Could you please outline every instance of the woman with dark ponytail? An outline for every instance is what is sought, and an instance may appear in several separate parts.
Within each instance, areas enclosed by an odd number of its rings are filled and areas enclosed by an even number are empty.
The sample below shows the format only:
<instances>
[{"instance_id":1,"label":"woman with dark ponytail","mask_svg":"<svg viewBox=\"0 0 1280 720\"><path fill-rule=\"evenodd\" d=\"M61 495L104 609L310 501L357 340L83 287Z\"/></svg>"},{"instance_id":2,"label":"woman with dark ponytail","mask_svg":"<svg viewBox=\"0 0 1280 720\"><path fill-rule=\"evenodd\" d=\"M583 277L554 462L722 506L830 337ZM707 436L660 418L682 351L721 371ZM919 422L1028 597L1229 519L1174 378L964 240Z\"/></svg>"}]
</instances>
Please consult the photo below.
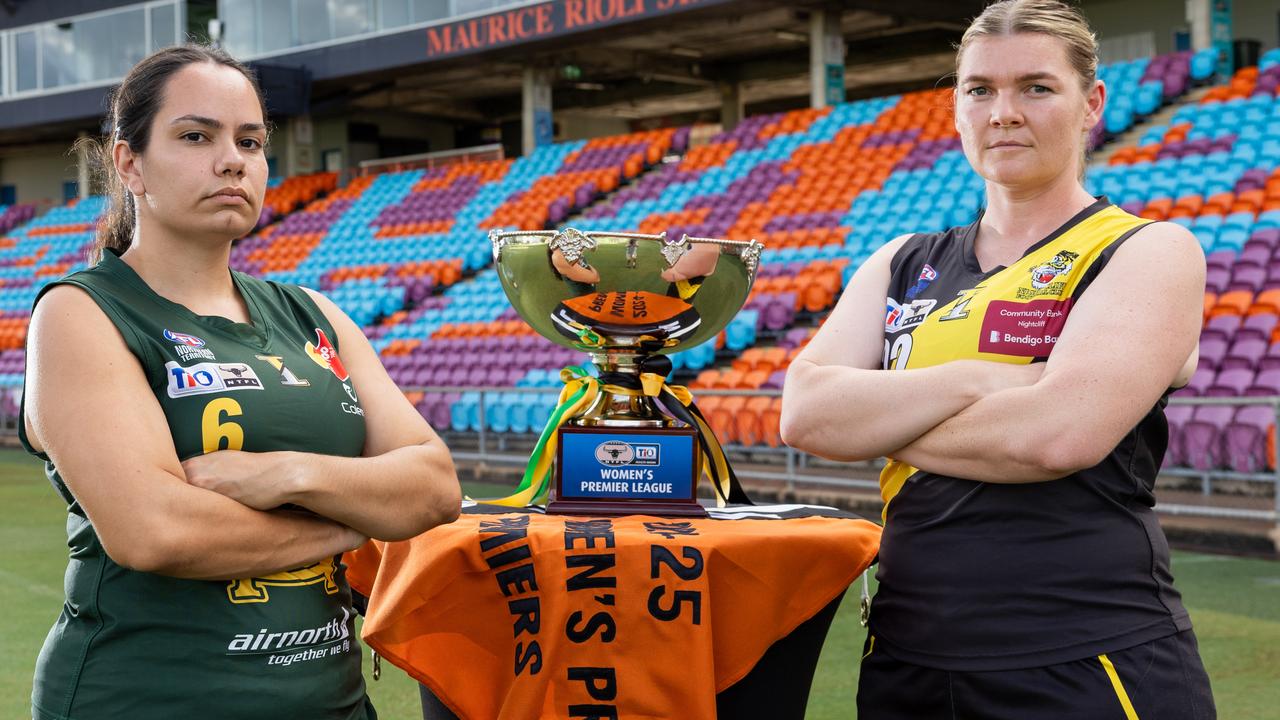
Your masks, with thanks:
<instances>
[{"instance_id":1,"label":"woman with dark ponytail","mask_svg":"<svg viewBox=\"0 0 1280 720\"><path fill-rule=\"evenodd\" d=\"M360 651L341 554L372 538L405 539L457 516L461 497L448 450L389 378L359 328L329 300L308 289L251 278L228 268L231 243L255 227L265 194L267 125L263 99L251 72L219 49L190 45L160 50L135 66L111 98L109 136L102 147L112 206L99 231L94 267L49 285L35 301L30 331L21 440L44 461L54 487L69 505L66 601L37 661L31 708L34 720L114 718L377 718L361 680Z\"/></svg>"}]
</instances>

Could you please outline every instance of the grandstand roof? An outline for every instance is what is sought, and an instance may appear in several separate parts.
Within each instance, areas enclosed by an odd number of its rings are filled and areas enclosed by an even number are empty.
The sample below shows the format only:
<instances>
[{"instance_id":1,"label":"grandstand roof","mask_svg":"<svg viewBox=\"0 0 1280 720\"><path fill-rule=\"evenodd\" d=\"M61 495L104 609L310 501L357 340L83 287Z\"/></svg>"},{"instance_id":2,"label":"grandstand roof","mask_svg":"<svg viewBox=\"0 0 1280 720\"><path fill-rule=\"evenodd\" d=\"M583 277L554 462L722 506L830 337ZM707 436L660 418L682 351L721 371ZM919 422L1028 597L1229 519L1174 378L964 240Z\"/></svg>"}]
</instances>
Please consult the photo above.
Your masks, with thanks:
<instances>
[{"instance_id":1,"label":"grandstand roof","mask_svg":"<svg viewBox=\"0 0 1280 720\"><path fill-rule=\"evenodd\" d=\"M719 83L741 83L743 98L752 113L803 106L807 101L809 82L809 13L831 4L818 2L784 3L771 0L671 0L645 3L638 0L623 5L646 9L622 25L615 21L565 28L522 42L441 51L440 33L450 25L481 20L490 16L463 18L439 25L283 51L251 60L271 69L304 68L312 77L311 112L388 109L453 120L491 123L520 118L522 69L532 65L559 70L571 65L581 72L576 78L557 71L552 104L557 112L577 110L632 119L658 117L679 121L698 111L718 111L721 101ZM841 3L842 34L848 47L846 77L850 98L869 97L918 88L948 73L953 58L951 47L969 18L981 9L982 0L847 0ZM78 130L95 130L94 121L102 114L107 87L95 87L0 102L0 145L64 138ZM119 3L70 0L29 3L9 1L0 13L0 26L44 21ZM523 5L519 7L555 6L565 13L565 2ZM275 111L276 118L298 110Z\"/></svg>"}]
</instances>

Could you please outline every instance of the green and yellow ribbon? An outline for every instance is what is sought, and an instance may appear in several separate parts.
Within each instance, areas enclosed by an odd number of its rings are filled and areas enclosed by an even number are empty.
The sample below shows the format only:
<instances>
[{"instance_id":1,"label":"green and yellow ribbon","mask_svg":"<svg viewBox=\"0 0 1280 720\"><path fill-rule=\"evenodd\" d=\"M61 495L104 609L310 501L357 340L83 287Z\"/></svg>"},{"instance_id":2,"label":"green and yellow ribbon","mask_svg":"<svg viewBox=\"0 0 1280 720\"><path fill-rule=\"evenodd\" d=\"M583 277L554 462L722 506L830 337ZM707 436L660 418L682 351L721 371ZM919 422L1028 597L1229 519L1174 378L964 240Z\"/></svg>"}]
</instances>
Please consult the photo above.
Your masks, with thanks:
<instances>
[{"instance_id":1,"label":"green and yellow ribbon","mask_svg":"<svg viewBox=\"0 0 1280 720\"><path fill-rule=\"evenodd\" d=\"M562 369L560 375L564 384L558 402L539 438L516 492L506 497L484 502L505 506L519 507L546 502L551 482L553 461L556 456L559 428L591 406L602 391L620 395L653 397L670 415L696 429L701 452L701 475L708 477L716 494L718 506L722 507L728 503L750 504L719 443L706 420L693 401L692 393L684 386L667 384L664 372L641 371L637 387L635 376L609 372L600 378L590 375L585 366L571 366ZM669 360L663 356L649 358L656 370L670 369Z\"/></svg>"}]
</instances>

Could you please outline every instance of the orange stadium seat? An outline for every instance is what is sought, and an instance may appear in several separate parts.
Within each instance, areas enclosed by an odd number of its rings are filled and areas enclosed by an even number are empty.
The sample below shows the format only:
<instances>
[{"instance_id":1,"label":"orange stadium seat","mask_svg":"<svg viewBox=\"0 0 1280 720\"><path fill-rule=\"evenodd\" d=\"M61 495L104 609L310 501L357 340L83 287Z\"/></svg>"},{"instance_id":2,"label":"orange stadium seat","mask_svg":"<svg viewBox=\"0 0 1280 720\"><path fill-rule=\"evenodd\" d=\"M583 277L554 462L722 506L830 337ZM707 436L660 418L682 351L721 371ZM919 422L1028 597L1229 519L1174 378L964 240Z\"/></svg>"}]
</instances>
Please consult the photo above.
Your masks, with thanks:
<instances>
[{"instance_id":1,"label":"orange stadium seat","mask_svg":"<svg viewBox=\"0 0 1280 720\"><path fill-rule=\"evenodd\" d=\"M1244 316L1253 302L1254 297L1252 292L1246 290L1226 292L1218 296L1216 304L1209 312L1209 317L1226 314Z\"/></svg>"}]
</instances>

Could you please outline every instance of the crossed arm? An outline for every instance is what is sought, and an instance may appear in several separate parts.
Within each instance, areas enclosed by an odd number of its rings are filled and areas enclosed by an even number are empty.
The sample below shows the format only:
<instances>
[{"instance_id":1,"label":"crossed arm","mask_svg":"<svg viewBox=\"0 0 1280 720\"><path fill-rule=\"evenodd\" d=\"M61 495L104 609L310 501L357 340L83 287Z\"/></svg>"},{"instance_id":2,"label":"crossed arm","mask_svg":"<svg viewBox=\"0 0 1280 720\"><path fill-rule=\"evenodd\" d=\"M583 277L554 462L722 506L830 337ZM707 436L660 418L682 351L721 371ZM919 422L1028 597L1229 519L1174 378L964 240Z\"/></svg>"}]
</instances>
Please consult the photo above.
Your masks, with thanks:
<instances>
[{"instance_id":1,"label":"crossed arm","mask_svg":"<svg viewBox=\"0 0 1280 720\"><path fill-rule=\"evenodd\" d=\"M889 282L888 262L901 242L890 243L860 269L828 322L791 367L784 391L782 431L787 444L833 459L854 460L886 455L926 471L988 482L1033 482L1055 479L1100 462L1170 386L1193 370L1204 283L1204 259L1195 238L1178 226L1158 224L1140 230L1123 245L1077 303L1047 363L1021 366L979 361L954 362L930 368L889 372L879 371L883 341L883 300Z\"/></svg>"},{"instance_id":2,"label":"crossed arm","mask_svg":"<svg viewBox=\"0 0 1280 720\"><path fill-rule=\"evenodd\" d=\"M194 579L229 579L264 575L309 564L361 545L369 537L408 537L457 516L459 492L447 450L397 390L393 396L372 370L377 358L361 334L362 347L348 336L355 325L335 323L344 356L370 418L364 458L337 458L299 453L244 453L223 451L203 457L209 464L179 462L164 415L139 364L109 320L85 292L64 285L48 292L33 312L28 349L26 420L32 445L48 454L93 524L106 553L121 565L142 571ZM267 509L291 501L315 511L315 515ZM86 362L86 348L92 348L92 362Z\"/></svg>"}]
</instances>

